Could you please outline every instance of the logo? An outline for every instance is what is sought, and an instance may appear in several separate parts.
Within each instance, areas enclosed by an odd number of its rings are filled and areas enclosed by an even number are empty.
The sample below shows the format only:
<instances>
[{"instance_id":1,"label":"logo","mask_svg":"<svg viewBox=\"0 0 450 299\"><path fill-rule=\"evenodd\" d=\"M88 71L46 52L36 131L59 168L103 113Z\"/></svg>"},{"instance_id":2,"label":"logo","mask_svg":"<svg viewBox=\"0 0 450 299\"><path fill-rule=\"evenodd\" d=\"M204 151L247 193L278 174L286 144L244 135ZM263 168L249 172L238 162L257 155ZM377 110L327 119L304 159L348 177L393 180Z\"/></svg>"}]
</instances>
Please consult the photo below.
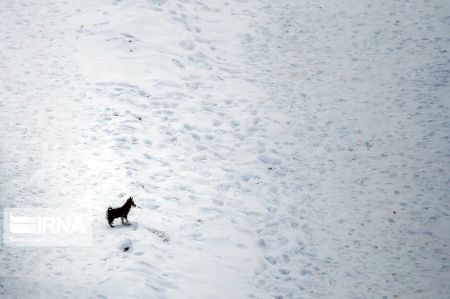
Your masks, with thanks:
<instances>
[{"instance_id":1,"label":"logo","mask_svg":"<svg viewBox=\"0 0 450 299\"><path fill-rule=\"evenodd\" d=\"M71 210L34 208L35 209L4 209L4 223L4 244L8 246L20 247L53 246L63 247L70 246L88 246L92 244L92 219L82 213Z\"/></svg>"}]
</instances>

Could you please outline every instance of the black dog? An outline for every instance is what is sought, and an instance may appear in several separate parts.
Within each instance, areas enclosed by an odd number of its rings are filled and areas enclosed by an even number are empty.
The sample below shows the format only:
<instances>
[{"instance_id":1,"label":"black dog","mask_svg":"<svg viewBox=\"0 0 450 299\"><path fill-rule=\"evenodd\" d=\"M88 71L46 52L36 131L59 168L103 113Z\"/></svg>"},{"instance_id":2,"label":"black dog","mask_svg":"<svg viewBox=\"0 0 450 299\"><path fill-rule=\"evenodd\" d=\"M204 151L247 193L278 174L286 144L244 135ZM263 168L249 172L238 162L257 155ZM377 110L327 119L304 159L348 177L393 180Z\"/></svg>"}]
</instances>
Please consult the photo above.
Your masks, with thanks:
<instances>
[{"instance_id":1,"label":"black dog","mask_svg":"<svg viewBox=\"0 0 450 299\"><path fill-rule=\"evenodd\" d=\"M130 197L122 207L118 208L113 208L109 207L107 210L106 214L108 222L111 227L115 227L112 224L112 223L116 217L117 218L121 217L122 224L124 224L124 218L128 224L128 221L127 216L131 208L132 207L136 207L136 206L133 200L133 197Z\"/></svg>"}]
</instances>

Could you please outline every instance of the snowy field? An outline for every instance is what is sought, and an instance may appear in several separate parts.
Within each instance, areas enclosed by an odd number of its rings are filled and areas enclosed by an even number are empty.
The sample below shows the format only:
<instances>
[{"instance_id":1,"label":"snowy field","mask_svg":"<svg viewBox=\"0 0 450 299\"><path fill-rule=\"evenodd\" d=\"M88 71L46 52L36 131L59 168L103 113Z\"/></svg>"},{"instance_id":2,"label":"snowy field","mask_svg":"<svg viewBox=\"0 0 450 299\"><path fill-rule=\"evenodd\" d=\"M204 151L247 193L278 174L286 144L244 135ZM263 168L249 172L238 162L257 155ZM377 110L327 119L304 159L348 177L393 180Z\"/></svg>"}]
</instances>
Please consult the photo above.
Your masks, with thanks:
<instances>
[{"instance_id":1,"label":"snowy field","mask_svg":"<svg viewBox=\"0 0 450 299\"><path fill-rule=\"evenodd\" d=\"M0 208L55 208L82 211L94 218L94 241L90 247L20 247L0 246L0 298L152 298L183 299L224 298L450 298L450 2L446 0L350 0L336 1L284 0L76 0L4 0L0 2ZM107 206L120 206L130 194L141 209L133 209L128 216L132 225L109 228L104 216Z\"/></svg>"}]
</instances>

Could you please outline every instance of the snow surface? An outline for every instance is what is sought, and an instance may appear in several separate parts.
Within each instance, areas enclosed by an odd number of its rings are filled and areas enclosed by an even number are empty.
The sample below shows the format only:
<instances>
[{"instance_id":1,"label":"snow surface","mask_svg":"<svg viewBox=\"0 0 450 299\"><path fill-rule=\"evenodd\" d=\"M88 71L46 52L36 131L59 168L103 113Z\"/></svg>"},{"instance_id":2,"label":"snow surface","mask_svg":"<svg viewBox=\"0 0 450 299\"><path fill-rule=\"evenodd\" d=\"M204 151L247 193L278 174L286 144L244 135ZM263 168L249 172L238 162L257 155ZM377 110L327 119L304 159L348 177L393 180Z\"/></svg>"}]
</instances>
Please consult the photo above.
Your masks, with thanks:
<instances>
[{"instance_id":1,"label":"snow surface","mask_svg":"<svg viewBox=\"0 0 450 299\"><path fill-rule=\"evenodd\" d=\"M450 2L443 0L354 1L264 0L145 0L54 1L6 0L0 2L0 115L1 122L0 185L1 208L47 207L82 210L95 218L93 246L85 247L0 248L0 296L6 298L449 298L450 290ZM104 218L106 206L120 206L130 194L141 208L130 211L131 226L111 229Z\"/></svg>"}]
</instances>

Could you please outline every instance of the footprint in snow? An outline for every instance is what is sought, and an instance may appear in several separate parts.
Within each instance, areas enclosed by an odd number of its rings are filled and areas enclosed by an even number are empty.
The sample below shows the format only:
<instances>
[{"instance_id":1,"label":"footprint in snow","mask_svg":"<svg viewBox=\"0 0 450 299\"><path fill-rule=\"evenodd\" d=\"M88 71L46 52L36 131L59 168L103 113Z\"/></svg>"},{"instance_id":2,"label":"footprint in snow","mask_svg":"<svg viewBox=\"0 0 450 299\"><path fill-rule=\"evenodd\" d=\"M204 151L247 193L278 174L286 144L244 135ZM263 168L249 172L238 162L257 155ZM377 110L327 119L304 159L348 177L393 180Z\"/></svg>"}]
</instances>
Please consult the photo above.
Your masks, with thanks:
<instances>
[{"instance_id":1,"label":"footprint in snow","mask_svg":"<svg viewBox=\"0 0 450 299\"><path fill-rule=\"evenodd\" d=\"M164 232L160 230L155 229L147 227L146 230L159 237L162 241L166 243L170 241L170 237Z\"/></svg>"},{"instance_id":2,"label":"footprint in snow","mask_svg":"<svg viewBox=\"0 0 450 299\"><path fill-rule=\"evenodd\" d=\"M120 248L123 252L129 252L132 248L133 243L132 240L128 239L125 240L121 243Z\"/></svg>"}]
</instances>

